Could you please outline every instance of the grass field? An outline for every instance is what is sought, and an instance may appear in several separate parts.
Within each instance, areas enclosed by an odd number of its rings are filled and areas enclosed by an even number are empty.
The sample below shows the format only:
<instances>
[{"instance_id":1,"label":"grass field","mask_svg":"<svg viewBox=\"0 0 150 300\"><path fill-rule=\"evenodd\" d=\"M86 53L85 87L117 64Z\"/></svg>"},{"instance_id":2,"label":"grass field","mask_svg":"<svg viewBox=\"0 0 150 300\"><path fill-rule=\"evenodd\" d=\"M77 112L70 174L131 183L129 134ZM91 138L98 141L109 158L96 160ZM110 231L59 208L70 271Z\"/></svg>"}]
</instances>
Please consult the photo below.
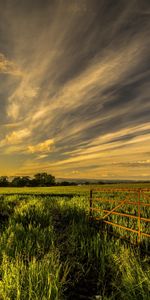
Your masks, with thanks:
<instances>
[{"instance_id":1,"label":"grass field","mask_svg":"<svg viewBox=\"0 0 150 300\"><path fill-rule=\"evenodd\" d=\"M144 188L150 188L150 183L117 183L119 184L115 184L95 185L97 184L92 185L88 185L68 186L62 186L42 187L23 187L19 188L11 187L0 187L0 194L15 194L13 193L20 194L33 194L37 193L44 194L63 194L73 193L75 194L80 193L84 193L92 188L98 187L99 188Z\"/></svg>"},{"instance_id":2,"label":"grass field","mask_svg":"<svg viewBox=\"0 0 150 300\"><path fill-rule=\"evenodd\" d=\"M150 260L148 254L138 248L117 238L109 233L106 226L95 221L90 222L89 217L89 186L79 186L75 187L30 188L0 188L0 230L1 234L0 239L0 300L46 300L51 299L64 300L93 299L115 300L150 299L150 270L149 266ZM146 208L143 212L143 216L150 217L149 212ZM149 240L145 239L145 249L149 249ZM130 220L129 226L135 227L134 221ZM114 221L118 221L117 216L113 216ZM121 218L119 222L128 222ZM114 185L108 185L108 187L118 187ZM136 187L143 187L143 185L136 185ZM128 207L131 213L133 208ZM150 186L144 185L147 189ZM128 185L128 187L133 187L133 185ZM148 232L149 228L144 228Z\"/></svg>"}]
</instances>

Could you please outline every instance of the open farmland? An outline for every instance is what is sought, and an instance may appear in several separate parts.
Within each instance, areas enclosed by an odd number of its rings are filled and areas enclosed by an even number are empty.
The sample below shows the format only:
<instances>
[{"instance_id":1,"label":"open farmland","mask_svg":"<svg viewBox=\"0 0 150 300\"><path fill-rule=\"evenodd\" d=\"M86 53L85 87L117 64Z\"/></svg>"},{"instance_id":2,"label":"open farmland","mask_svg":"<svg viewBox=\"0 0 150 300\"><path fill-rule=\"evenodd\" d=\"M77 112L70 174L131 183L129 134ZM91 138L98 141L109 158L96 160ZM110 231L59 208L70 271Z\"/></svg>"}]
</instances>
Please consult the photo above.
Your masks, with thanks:
<instances>
[{"instance_id":1,"label":"open farmland","mask_svg":"<svg viewBox=\"0 0 150 300\"><path fill-rule=\"evenodd\" d=\"M80 184L77 186L59 186L45 187L15 187L0 187L0 195L3 194L49 194L70 194L72 193L76 195L76 194L80 193L85 195L85 191L86 192L88 193L91 188L116 188L142 188L147 189L145 188L150 188L150 183L117 183L119 184L113 183L115 184L108 184L102 185L104 184L99 185L93 184L95 185L80 185Z\"/></svg>"},{"instance_id":2,"label":"open farmland","mask_svg":"<svg viewBox=\"0 0 150 300\"><path fill-rule=\"evenodd\" d=\"M111 234L112 228L101 222L89 219L89 186L71 187L33 188L1 188L0 191L1 196L0 201L0 229L1 233L0 242L0 299L20 300L33 299L43 300L52 299L88 299L110 299L150 299L150 281L149 256L147 252L149 251L149 239L145 237L142 239L140 247L136 247L131 244L124 241ZM136 228L137 224L134 219L122 218L114 215L108 217L114 221L132 228ZM102 204L98 203L97 206L107 210L112 208L112 203ZM144 208L142 212L142 217L150 218L150 212L148 208ZM126 236L131 243L136 240L134 233L126 233ZM121 235L125 232L114 227L112 232ZM128 206L129 213L136 214L134 207ZM119 193L115 193L115 201L121 200ZM105 185L106 188L118 188L118 185ZM147 188L150 186L144 185L135 185L139 188ZM145 232L149 233L149 227L143 224ZM120 212L127 211L127 207L120 207ZM114 200L114 193L108 196ZM102 198L106 199L106 194L103 192ZM93 216L100 216L99 212ZM127 186L131 188L136 186L130 185Z\"/></svg>"}]
</instances>

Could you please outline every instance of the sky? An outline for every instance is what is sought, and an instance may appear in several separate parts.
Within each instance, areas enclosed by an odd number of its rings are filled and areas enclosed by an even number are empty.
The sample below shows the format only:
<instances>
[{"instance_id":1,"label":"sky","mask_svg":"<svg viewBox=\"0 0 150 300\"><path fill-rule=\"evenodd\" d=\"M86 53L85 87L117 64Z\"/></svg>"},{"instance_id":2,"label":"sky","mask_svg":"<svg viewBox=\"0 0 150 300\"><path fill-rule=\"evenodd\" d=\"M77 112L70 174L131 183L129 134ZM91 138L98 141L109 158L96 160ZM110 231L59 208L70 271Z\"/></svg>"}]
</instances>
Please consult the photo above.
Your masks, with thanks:
<instances>
[{"instance_id":1,"label":"sky","mask_svg":"<svg viewBox=\"0 0 150 300\"><path fill-rule=\"evenodd\" d=\"M15 176L32 175L39 172L47 172L59 178L115 179L150 180L150 46L150 0L4 0L0 0L0 175Z\"/></svg>"}]
</instances>

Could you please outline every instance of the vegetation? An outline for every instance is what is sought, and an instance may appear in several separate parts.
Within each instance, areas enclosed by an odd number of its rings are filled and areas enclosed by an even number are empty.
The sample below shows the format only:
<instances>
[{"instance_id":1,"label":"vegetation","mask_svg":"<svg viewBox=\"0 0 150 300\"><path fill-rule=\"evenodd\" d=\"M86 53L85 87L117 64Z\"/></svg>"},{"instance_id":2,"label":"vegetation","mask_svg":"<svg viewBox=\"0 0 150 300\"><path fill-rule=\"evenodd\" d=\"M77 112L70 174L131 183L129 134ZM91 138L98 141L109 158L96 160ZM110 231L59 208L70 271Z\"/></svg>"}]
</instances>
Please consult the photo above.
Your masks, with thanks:
<instances>
[{"instance_id":1,"label":"vegetation","mask_svg":"<svg viewBox=\"0 0 150 300\"><path fill-rule=\"evenodd\" d=\"M122 241L109 234L106 226L104 229L103 224L94 221L90 222L89 217L89 211L88 192L87 187L66 187L49 188L54 192L49 195L29 194L2 195L0 199L0 229L1 233L0 242L0 300L24 300L28 299L37 300L60 299L58 300L98 299L113 300L120 299L124 300L144 299L148 300L150 297L150 280L149 259L147 254L140 251L140 248L134 247L130 244ZM44 189L39 188L38 192ZM143 214L147 214L146 209Z\"/></svg>"},{"instance_id":2,"label":"vegetation","mask_svg":"<svg viewBox=\"0 0 150 300\"><path fill-rule=\"evenodd\" d=\"M39 187L44 186L42 187L51 186L55 185L55 178L53 175L45 173L39 173L35 174L33 178L31 178L28 176L21 176L23 177L18 176L13 178L11 182L10 183L7 176L4 176L0 177L0 187Z\"/></svg>"},{"instance_id":3,"label":"vegetation","mask_svg":"<svg viewBox=\"0 0 150 300\"><path fill-rule=\"evenodd\" d=\"M40 187L63 186L67 187L80 186L103 186L103 185L107 187L109 186L113 187L114 186L116 187L117 185L121 187L122 186L142 186L150 186L150 181L144 182L118 182L114 182L96 181L92 183L89 181L80 180L72 181L66 181L68 180L62 181L57 181L57 183L54 175L48 174L45 172L41 173L39 173L35 174L32 178L28 176L16 176L11 180L6 176L1 176L0 179L0 187L20 187Z\"/></svg>"}]
</instances>

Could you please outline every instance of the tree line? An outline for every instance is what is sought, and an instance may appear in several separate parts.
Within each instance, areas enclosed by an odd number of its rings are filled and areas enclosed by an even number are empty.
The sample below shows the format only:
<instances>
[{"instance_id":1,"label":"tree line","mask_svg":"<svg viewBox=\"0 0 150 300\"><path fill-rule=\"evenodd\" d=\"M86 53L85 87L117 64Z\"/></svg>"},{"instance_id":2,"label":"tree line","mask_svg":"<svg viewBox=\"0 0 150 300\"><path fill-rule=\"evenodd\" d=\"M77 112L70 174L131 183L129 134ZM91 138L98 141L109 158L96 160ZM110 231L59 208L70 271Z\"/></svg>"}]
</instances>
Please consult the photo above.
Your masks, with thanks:
<instances>
[{"instance_id":1,"label":"tree line","mask_svg":"<svg viewBox=\"0 0 150 300\"><path fill-rule=\"evenodd\" d=\"M39 187L43 186L45 187L52 186L56 185L56 181L54 176L50 174L44 173L38 173L34 175L33 178L31 178L28 176L18 176L14 177L10 182L9 179L7 176L1 176L0 179L0 187L35 187L39 186Z\"/></svg>"},{"instance_id":2,"label":"tree line","mask_svg":"<svg viewBox=\"0 0 150 300\"><path fill-rule=\"evenodd\" d=\"M9 177L5 176L1 176L0 179L0 187L40 187L59 186L70 186L74 185L75 186L79 184L76 182L66 181L56 182L55 176L48 174L44 172L45 173L39 173L35 174L32 178L28 176L18 176L14 177L10 182ZM84 183L87 184L87 183L88 182Z\"/></svg>"},{"instance_id":3,"label":"tree line","mask_svg":"<svg viewBox=\"0 0 150 300\"><path fill-rule=\"evenodd\" d=\"M39 173L35 174L32 178L29 176L17 176L15 177L10 181L9 177L5 176L1 176L0 179L0 187L40 187L59 186L74 186L83 184L85 185L89 185L92 183L88 181L81 182L77 181L78 182L72 181L66 181L56 182L55 176L48 174L44 172L45 173ZM94 182L91 184L103 184L105 183L101 181L97 181L97 182L94 183Z\"/></svg>"}]
</instances>

